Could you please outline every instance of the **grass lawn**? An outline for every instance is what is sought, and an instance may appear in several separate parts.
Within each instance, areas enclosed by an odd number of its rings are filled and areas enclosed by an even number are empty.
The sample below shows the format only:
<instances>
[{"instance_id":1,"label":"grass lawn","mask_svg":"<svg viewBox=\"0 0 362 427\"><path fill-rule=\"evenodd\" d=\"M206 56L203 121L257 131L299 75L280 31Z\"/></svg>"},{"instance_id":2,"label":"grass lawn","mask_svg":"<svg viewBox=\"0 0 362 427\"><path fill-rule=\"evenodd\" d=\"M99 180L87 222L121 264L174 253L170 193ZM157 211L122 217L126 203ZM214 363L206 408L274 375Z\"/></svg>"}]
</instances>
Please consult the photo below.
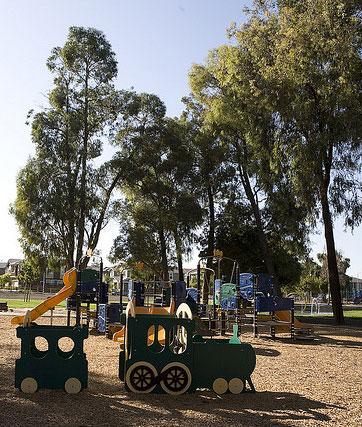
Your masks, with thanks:
<instances>
[{"instance_id":1,"label":"grass lawn","mask_svg":"<svg viewBox=\"0 0 362 427\"><path fill-rule=\"evenodd\" d=\"M347 318L353 318L358 319L362 318L362 310L345 310L344 312L344 316ZM316 317L321 318L326 317L330 317L334 316L330 313L324 313L309 315L311 314L306 312L302 314L298 313L296 313L296 317L304 316L309 317Z\"/></svg>"},{"instance_id":2,"label":"grass lawn","mask_svg":"<svg viewBox=\"0 0 362 427\"><path fill-rule=\"evenodd\" d=\"M344 316L347 318L362 318L362 310L347 310L349 311L344 311Z\"/></svg>"},{"instance_id":3,"label":"grass lawn","mask_svg":"<svg viewBox=\"0 0 362 427\"><path fill-rule=\"evenodd\" d=\"M19 299L1 299L1 301L8 301L8 307L13 309L22 308L33 308L44 300L32 300L25 302ZM344 317L352 319L362 319L362 310L344 310ZM296 317L313 317L319 318L328 317L326 318L332 317L332 314L328 313L313 314L312 316L307 312L303 313L303 314L296 312ZM66 308L66 301L62 301L57 307ZM91 309L95 309L95 304L91 304Z\"/></svg>"},{"instance_id":4,"label":"grass lawn","mask_svg":"<svg viewBox=\"0 0 362 427\"><path fill-rule=\"evenodd\" d=\"M33 308L45 300L32 300L25 302L23 300L19 299L1 299L1 303L7 301L8 305L8 307L13 309L24 308ZM61 303L56 306L57 307L66 308L66 301L62 301ZM91 309L95 309L96 305L91 303L90 307Z\"/></svg>"},{"instance_id":5,"label":"grass lawn","mask_svg":"<svg viewBox=\"0 0 362 427\"><path fill-rule=\"evenodd\" d=\"M6 300L1 300L3 301L7 301L9 309L10 308L14 308L12 309L19 308L33 308L42 302L44 301L42 300L32 300L25 302L23 300L19 299L8 299ZM66 307L66 301L62 301L57 307Z\"/></svg>"}]
</instances>

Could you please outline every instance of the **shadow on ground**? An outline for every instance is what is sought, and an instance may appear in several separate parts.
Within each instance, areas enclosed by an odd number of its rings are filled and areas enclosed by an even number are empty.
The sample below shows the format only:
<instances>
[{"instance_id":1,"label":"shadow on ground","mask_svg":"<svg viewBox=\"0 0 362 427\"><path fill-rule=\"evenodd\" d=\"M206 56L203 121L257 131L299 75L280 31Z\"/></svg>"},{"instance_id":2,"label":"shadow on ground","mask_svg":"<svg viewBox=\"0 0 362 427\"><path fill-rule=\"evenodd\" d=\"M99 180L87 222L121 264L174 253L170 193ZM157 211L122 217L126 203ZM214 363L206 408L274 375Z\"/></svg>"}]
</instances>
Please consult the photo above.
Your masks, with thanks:
<instances>
[{"instance_id":1,"label":"shadow on ground","mask_svg":"<svg viewBox=\"0 0 362 427\"><path fill-rule=\"evenodd\" d=\"M274 340L270 335L262 334L258 337L266 342L281 342L287 344L293 345L309 346L328 345L336 347L351 348L362 348L362 331L357 329L336 327L334 328L327 326L319 327L315 331L314 339L299 339L293 340L289 337L278 334ZM358 338L356 340L347 339L348 337ZM251 339L250 342L253 346L253 342ZM257 348L255 348L256 352Z\"/></svg>"},{"instance_id":2,"label":"shadow on ground","mask_svg":"<svg viewBox=\"0 0 362 427\"><path fill-rule=\"evenodd\" d=\"M201 391L194 394L175 396L150 394L146 395L137 395L126 392L122 384L115 379L90 373L90 387L77 395L68 395L62 391L41 390L32 395L24 395L12 387L14 370L5 370L0 366L1 383L0 400L2 416L1 426L50 425L95 425L102 426L119 425L135 426L144 425L151 426L208 425L231 425L248 426L252 425L269 426L293 425L295 421L301 423L324 421L329 421L330 417L322 411L328 408L344 409L340 406L330 405L295 393L279 392L260 392L255 394L229 395L218 396L209 391Z\"/></svg>"},{"instance_id":3,"label":"shadow on ground","mask_svg":"<svg viewBox=\"0 0 362 427\"><path fill-rule=\"evenodd\" d=\"M279 356L281 354L280 351L270 348L254 347L254 348L256 355L262 356L275 357Z\"/></svg>"}]
</instances>

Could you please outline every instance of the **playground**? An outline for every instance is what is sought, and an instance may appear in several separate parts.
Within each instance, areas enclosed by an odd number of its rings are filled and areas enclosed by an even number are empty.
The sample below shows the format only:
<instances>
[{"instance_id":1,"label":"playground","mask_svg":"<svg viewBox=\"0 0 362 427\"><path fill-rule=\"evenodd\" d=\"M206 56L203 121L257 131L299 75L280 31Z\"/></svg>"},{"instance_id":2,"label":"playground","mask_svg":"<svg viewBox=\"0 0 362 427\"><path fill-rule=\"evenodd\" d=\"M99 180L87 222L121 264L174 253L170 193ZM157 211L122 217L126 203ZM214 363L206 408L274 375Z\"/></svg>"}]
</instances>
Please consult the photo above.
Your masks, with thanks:
<instances>
[{"instance_id":1,"label":"playground","mask_svg":"<svg viewBox=\"0 0 362 427\"><path fill-rule=\"evenodd\" d=\"M331 0L137 1L55 1L50 2L8 2L3 9L3 77L0 131L2 145L0 233L0 427L95 426L189 427L284 426L362 426L362 142L361 51L362 1Z\"/></svg>"},{"instance_id":2,"label":"playground","mask_svg":"<svg viewBox=\"0 0 362 427\"><path fill-rule=\"evenodd\" d=\"M101 425L140 425L144 423L150 426L175 425L257 425L264 426L301 425L342 425L361 426L361 383L362 361L360 357L362 346L362 331L355 327L316 326L316 338L312 341L291 341L288 336L273 340L269 338L253 338L251 333L242 333L241 339L252 344L257 356L257 362L253 377L256 394L228 395L217 396L213 391L198 390L195 394L186 394L178 397L158 394L141 395L127 392L118 378L118 353L115 343L101 335L90 335L84 343L88 361L89 377L88 389L76 395L68 395L62 390L40 390L34 394L23 394L14 388L14 360L19 357L20 351L19 341L16 337L15 328L10 327L11 316L0 315L0 341L2 345L0 356L0 397L2 425ZM66 325L65 310L64 317L54 317L53 325ZM49 324L49 317L38 318L37 324Z\"/></svg>"}]
</instances>

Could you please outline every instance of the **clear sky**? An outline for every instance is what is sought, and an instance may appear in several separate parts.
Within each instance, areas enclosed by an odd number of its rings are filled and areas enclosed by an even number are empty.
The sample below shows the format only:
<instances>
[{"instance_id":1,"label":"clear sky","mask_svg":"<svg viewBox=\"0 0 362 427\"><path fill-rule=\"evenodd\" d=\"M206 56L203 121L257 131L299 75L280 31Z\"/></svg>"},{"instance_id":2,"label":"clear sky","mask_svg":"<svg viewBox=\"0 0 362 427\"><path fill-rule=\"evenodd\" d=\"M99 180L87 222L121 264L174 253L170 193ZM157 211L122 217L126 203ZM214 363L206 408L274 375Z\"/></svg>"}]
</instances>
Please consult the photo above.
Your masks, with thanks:
<instances>
[{"instance_id":1,"label":"clear sky","mask_svg":"<svg viewBox=\"0 0 362 427\"><path fill-rule=\"evenodd\" d=\"M168 116L178 115L182 109L181 97L188 94L187 74L192 64L203 62L209 50L227 41L226 29L232 21L240 22L246 19L242 9L251 2L244 0L16 0L0 0L0 26L1 30L0 49L1 60L0 75L0 145L1 149L0 168L0 260L23 256L17 240L19 236L13 218L8 214L9 204L15 199L16 175L33 151L29 127L25 125L27 110L46 105L45 93L51 88L51 78L45 64L51 49L64 43L70 26L90 26L103 31L115 51L119 64L118 88L129 88L133 86L135 90L156 93L166 103ZM348 274L362 276L362 228L356 229L354 235L344 232L341 223L336 223L336 245L352 262ZM100 245L103 256L107 255L113 238L118 233L115 224L110 224L105 230ZM324 250L322 235L314 235L312 239L312 254Z\"/></svg>"}]
</instances>

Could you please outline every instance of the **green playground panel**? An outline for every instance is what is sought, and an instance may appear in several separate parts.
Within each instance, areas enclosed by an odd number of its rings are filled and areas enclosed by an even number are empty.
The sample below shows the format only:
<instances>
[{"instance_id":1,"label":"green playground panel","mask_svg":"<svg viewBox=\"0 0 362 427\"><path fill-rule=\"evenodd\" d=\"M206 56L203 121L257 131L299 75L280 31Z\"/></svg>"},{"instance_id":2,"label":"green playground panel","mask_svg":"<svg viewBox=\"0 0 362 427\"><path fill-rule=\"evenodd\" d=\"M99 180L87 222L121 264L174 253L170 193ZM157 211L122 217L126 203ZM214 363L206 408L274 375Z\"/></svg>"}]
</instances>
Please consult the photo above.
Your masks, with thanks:
<instances>
[{"instance_id":1,"label":"green playground panel","mask_svg":"<svg viewBox=\"0 0 362 427\"><path fill-rule=\"evenodd\" d=\"M219 299L219 295L218 292L215 296L215 304L220 305L223 300L236 296L236 284L230 283L225 283L221 285L221 299Z\"/></svg>"}]
</instances>

